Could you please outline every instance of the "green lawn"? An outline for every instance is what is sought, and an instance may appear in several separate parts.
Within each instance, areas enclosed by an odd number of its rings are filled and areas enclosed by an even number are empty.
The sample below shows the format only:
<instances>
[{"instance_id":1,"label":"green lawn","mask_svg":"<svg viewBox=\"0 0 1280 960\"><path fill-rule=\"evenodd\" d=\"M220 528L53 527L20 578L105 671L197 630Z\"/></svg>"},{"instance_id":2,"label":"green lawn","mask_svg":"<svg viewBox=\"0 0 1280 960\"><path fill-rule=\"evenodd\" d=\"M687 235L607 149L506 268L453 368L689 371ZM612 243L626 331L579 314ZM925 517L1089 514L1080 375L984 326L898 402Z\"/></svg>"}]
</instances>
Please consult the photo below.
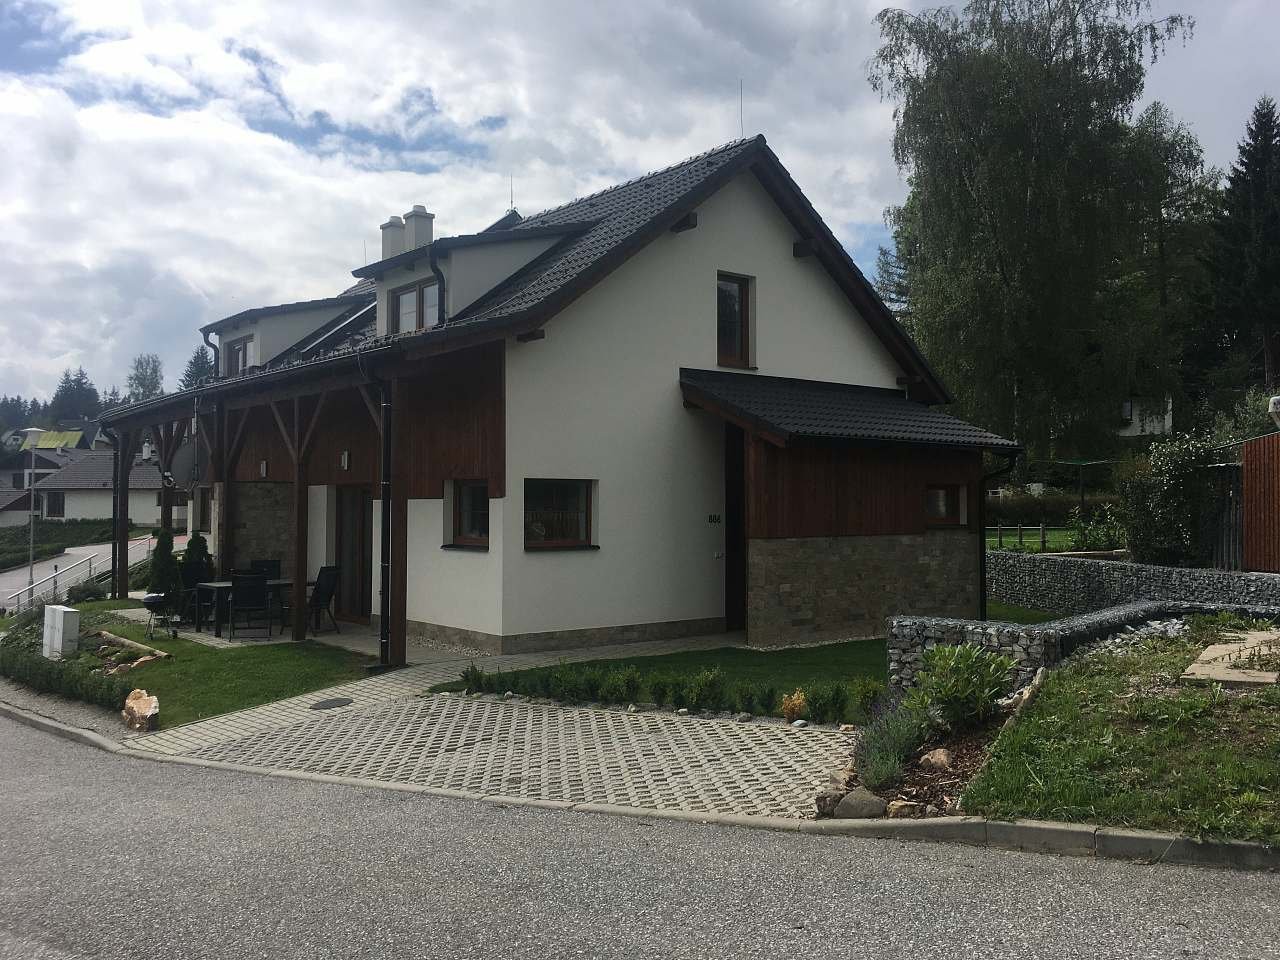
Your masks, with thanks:
<instances>
[{"instance_id":1,"label":"green lawn","mask_svg":"<svg viewBox=\"0 0 1280 960\"><path fill-rule=\"evenodd\" d=\"M1072 550L1073 529L1066 527L1048 527L1046 531L1046 542L1045 547L1047 552L1058 552ZM1024 526L1022 548L1028 550L1038 552L1040 548L1039 527ZM1009 548L1018 547L1018 528L1005 526L1003 530L1003 546ZM995 526L988 526L987 531L987 549L996 549L1000 541Z\"/></svg>"},{"instance_id":2,"label":"green lawn","mask_svg":"<svg viewBox=\"0 0 1280 960\"><path fill-rule=\"evenodd\" d=\"M144 626L131 622L117 621L103 625L103 629L174 654L171 659L149 662L128 675L134 684L159 697L161 726L168 727L277 700L366 676L365 668L375 658L319 643L281 644L218 650L183 639L174 640L158 634L148 641Z\"/></svg>"},{"instance_id":3,"label":"green lawn","mask_svg":"<svg viewBox=\"0 0 1280 960\"><path fill-rule=\"evenodd\" d=\"M1058 619L1061 615L1039 610L989 600L987 604L987 620L1023 624L1036 624Z\"/></svg>"},{"instance_id":4,"label":"green lawn","mask_svg":"<svg viewBox=\"0 0 1280 960\"><path fill-rule=\"evenodd\" d=\"M991 759L962 797L965 811L1002 818L1023 817L1175 831L1193 835L1212 835L1280 843L1280 688L1241 693L1175 684L1174 680L1218 634L1218 626L1199 620L1190 638L1151 641L1138 652L1098 654L1072 662L1051 673L1038 698L1021 718L998 738Z\"/></svg>"},{"instance_id":5,"label":"green lawn","mask_svg":"<svg viewBox=\"0 0 1280 960\"><path fill-rule=\"evenodd\" d=\"M657 656L624 658L590 662L595 666L610 668L634 665L642 675L655 673L692 674L718 666L728 681L769 681L783 690L819 681L850 680L861 676L884 682L887 676L886 648L883 640L861 640L806 648L766 651L731 648L684 652ZM432 691L463 689L461 681L435 686ZM549 667L519 672L524 675L553 670Z\"/></svg>"}]
</instances>

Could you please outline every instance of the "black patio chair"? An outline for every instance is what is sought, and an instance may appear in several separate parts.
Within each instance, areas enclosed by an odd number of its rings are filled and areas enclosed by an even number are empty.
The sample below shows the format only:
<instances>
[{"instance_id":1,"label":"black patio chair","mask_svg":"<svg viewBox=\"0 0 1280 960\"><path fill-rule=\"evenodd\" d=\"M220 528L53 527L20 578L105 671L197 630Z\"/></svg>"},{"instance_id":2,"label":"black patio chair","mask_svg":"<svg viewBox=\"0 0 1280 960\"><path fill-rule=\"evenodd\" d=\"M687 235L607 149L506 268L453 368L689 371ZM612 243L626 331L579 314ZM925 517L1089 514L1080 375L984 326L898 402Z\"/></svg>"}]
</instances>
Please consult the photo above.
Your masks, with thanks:
<instances>
[{"instance_id":1,"label":"black patio chair","mask_svg":"<svg viewBox=\"0 0 1280 960\"><path fill-rule=\"evenodd\" d=\"M268 637L272 628L274 604L271 592L267 586L267 577L257 574L233 574L229 602L228 620L230 637L234 638L236 628L237 618L243 616L246 628L251 628L255 620L265 621Z\"/></svg>"},{"instance_id":2,"label":"black patio chair","mask_svg":"<svg viewBox=\"0 0 1280 960\"><path fill-rule=\"evenodd\" d=\"M281 563L280 559L255 559L250 561L250 572L256 574L264 576L269 580L281 578Z\"/></svg>"},{"instance_id":3,"label":"black patio chair","mask_svg":"<svg viewBox=\"0 0 1280 960\"><path fill-rule=\"evenodd\" d=\"M313 631L319 632L323 616L328 615L334 631L340 633L339 628L332 612L332 606L339 578L339 566L324 566L317 571L316 581L308 596L306 608L308 617L311 621ZM289 595L282 598L282 626L291 620L291 605Z\"/></svg>"},{"instance_id":4,"label":"black patio chair","mask_svg":"<svg viewBox=\"0 0 1280 960\"><path fill-rule=\"evenodd\" d=\"M196 584L206 579L205 572L193 565L182 565L180 569L182 588L180 598L177 607L180 618L185 621L195 622L198 607L203 606L208 610L208 616L200 618L211 620L214 601L212 595L202 598Z\"/></svg>"}]
</instances>

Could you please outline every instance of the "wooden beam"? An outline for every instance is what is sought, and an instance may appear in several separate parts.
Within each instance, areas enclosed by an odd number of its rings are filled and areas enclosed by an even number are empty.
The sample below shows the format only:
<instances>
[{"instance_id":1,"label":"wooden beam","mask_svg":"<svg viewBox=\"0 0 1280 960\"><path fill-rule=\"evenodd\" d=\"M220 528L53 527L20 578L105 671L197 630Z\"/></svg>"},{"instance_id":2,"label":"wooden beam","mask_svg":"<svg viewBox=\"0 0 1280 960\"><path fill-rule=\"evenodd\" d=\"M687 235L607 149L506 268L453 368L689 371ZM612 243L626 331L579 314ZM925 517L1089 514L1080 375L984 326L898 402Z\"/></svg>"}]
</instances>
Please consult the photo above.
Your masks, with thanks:
<instances>
[{"instance_id":1,"label":"wooden beam","mask_svg":"<svg viewBox=\"0 0 1280 960\"><path fill-rule=\"evenodd\" d=\"M245 430L250 414L249 410L245 408L241 413L234 431L231 435L231 440L225 451L224 479L229 482L242 448ZM231 410L227 408L226 417L229 422Z\"/></svg>"},{"instance_id":2,"label":"wooden beam","mask_svg":"<svg viewBox=\"0 0 1280 960\"><path fill-rule=\"evenodd\" d=\"M291 400L295 397L315 396L323 392L357 386L368 382L368 378L355 370L346 373L335 374L310 380L264 388L251 392L246 387L246 392L227 399L226 404L229 409L241 409L265 405L274 401Z\"/></svg>"},{"instance_id":3,"label":"wooden beam","mask_svg":"<svg viewBox=\"0 0 1280 960\"><path fill-rule=\"evenodd\" d=\"M370 393L368 384L357 384L357 389L373 422L380 436L382 431L382 421L379 406L379 402L375 402Z\"/></svg>"},{"instance_id":4,"label":"wooden beam","mask_svg":"<svg viewBox=\"0 0 1280 960\"><path fill-rule=\"evenodd\" d=\"M296 465L299 459L296 446L282 418L277 401L271 401L269 405L292 462ZM297 412L297 400L295 396L295 425Z\"/></svg>"},{"instance_id":5,"label":"wooden beam","mask_svg":"<svg viewBox=\"0 0 1280 960\"><path fill-rule=\"evenodd\" d=\"M215 455L213 435L216 430L216 418L212 420L208 419L205 414L197 414L198 428L197 435L211 461Z\"/></svg>"},{"instance_id":6,"label":"wooden beam","mask_svg":"<svg viewBox=\"0 0 1280 960\"><path fill-rule=\"evenodd\" d=\"M316 427L320 420L322 411L329 395L329 391L325 391L320 394L312 411L304 434L299 445L299 455L304 458L309 451Z\"/></svg>"}]
</instances>

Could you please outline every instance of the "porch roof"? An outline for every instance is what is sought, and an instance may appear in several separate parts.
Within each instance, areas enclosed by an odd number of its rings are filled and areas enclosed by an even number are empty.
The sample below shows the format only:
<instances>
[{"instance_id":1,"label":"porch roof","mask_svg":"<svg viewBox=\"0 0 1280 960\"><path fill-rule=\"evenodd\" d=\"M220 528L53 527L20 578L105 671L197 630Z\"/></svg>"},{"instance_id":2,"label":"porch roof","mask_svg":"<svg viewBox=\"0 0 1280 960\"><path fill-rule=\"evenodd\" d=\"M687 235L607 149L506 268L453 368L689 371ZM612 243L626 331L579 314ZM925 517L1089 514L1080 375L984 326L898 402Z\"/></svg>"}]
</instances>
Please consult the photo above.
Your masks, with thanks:
<instances>
[{"instance_id":1,"label":"porch roof","mask_svg":"<svg viewBox=\"0 0 1280 960\"><path fill-rule=\"evenodd\" d=\"M741 373L681 368L680 385L686 403L713 412L784 447L792 439L902 443L1011 452L1021 449L1018 444L906 397L897 390Z\"/></svg>"}]
</instances>

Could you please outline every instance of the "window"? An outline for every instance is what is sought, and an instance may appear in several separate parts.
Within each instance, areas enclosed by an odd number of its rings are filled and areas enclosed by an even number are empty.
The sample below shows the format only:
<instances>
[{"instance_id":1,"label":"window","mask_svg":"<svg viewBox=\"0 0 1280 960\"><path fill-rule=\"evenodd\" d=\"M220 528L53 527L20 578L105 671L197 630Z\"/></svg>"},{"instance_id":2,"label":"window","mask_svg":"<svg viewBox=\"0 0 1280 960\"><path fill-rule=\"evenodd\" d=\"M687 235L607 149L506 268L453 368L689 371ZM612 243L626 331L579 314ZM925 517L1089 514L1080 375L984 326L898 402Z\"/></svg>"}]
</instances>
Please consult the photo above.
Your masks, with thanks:
<instances>
[{"instance_id":1,"label":"window","mask_svg":"<svg viewBox=\"0 0 1280 960\"><path fill-rule=\"evenodd\" d=\"M65 517L65 494L62 492L51 492L44 494L45 506L45 510L44 515L46 518L61 519Z\"/></svg>"},{"instance_id":2,"label":"window","mask_svg":"<svg viewBox=\"0 0 1280 960\"><path fill-rule=\"evenodd\" d=\"M750 367L749 339L750 315L749 311L750 291L750 278L723 274L718 275L717 290L717 325L718 363L723 366Z\"/></svg>"},{"instance_id":3,"label":"window","mask_svg":"<svg viewBox=\"0 0 1280 960\"><path fill-rule=\"evenodd\" d=\"M1127 399L1122 402L1122 407L1121 414L1122 420L1126 423L1132 423L1134 418L1134 403L1132 399Z\"/></svg>"},{"instance_id":4,"label":"window","mask_svg":"<svg viewBox=\"0 0 1280 960\"><path fill-rule=\"evenodd\" d=\"M242 373L253 364L252 350L253 336L248 336L226 343L226 375L233 376Z\"/></svg>"},{"instance_id":5,"label":"window","mask_svg":"<svg viewBox=\"0 0 1280 960\"><path fill-rule=\"evenodd\" d=\"M962 525L965 521L964 512L964 487L960 485L938 485L928 487L926 491L926 520L931 525Z\"/></svg>"},{"instance_id":6,"label":"window","mask_svg":"<svg viewBox=\"0 0 1280 960\"><path fill-rule=\"evenodd\" d=\"M18 490L25 489L25 471L20 471L12 474L12 488Z\"/></svg>"},{"instance_id":7,"label":"window","mask_svg":"<svg viewBox=\"0 0 1280 960\"><path fill-rule=\"evenodd\" d=\"M390 312L388 333L394 333L433 328L438 325L438 287L434 280L391 291L389 296Z\"/></svg>"},{"instance_id":8,"label":"window","mask_svg":"<svg viewBox=\"0 0 1280 960\"><path fill-rule=\"evenodd\" d=\"M591 545L591 480L562 480L526 479L525 485L524 527L526 549L539 549L563 547L586 547Z\"/></svg>"},{"instance_id":9,"label":"window","mask_svg":"<svg viewBox=\"0 0 1280 960\"><path fill-rule=\"evenodd\" d=\"M489 534L489 506L486 481L461 480L455 481L454 494L454 543L460 545L487 546Z\"/></svg>"}]
</instances>

